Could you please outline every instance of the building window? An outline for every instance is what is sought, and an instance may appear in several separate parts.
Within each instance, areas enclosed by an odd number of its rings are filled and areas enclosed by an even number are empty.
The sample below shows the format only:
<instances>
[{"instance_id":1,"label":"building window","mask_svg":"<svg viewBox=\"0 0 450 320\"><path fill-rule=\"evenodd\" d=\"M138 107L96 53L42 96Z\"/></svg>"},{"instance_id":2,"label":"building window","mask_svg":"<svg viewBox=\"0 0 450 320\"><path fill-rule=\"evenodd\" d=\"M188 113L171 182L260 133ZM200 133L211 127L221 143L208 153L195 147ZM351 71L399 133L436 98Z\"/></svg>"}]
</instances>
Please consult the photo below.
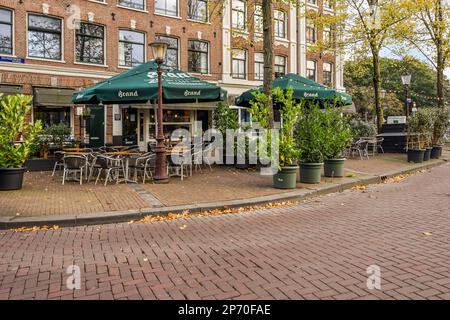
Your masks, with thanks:
<instances>
[{"instance_id":1,"label":"building window","mask_svg":"<svg viewBox=\"0 0 450 320\"><path fill-rule=\"evenodd\" d=\"M207 22L208 20L208 0L188 0L188 18L194 20L198 21Z\"/></svg>"},{"instance_id":2,"label":"building window","mask_svg":"<svg viewBox=\"0 0 450 320\"><path fill-rule=\"evenodd\" d=\"M317 0L307 0L307 3L313 5L317 6Z\"/></svg>"},{"instance_id":3,"label":"building window","mask_svg":"<svg viewBox=\"0 0 450 320\"><path fill-rule=\"evenodd\" d=\"M208 60L208 43L203 41L193 40L188 40L188 70L189 72L205 74L209 72L208 67L209 67Z\"/></svg>"},{"instance_id":4,"label":"building window","mask_svg":"<svg viewBox=\"0 0 450 320\"><path fill-rule=\"evenodd\" d=\"M56 60L62 60L62 23L61 19L54 18L43 16L30 14L28 17L28 56L31 57Z\"/></svg>"},{"instance_id":5,"label":"building window","mask_svg":"<svg viewBox=\"0 0 450 320\"><path fill-rule=\"evenodd\" d=\"M333 4L332 0L324 0L324 4L323 4L326 9L333 9Z\"/></svg>"},{"instance_id":6,"label":"building window","mask_svg":"<svg viewBox=\"0 0 450 320\"><path fill-rule=\"evenodd\" d=\"M135 9L141 10L145 10L145 0L119 0L118 3L121 6L130 8ZM103 2L105 1L100 1Z\"/></svg>"},{"instance_id":7,"label":"building window","mask_svg":"<svg viewBox=\"0 0 450 320\"><path fill-rule=\"evenodd\" d=\"M76 62L98 64L104 64L104 27L102 26L86 23L80 23L76 31Z\"/></svg>"},{"instance_id":8,"label":"building window","mask_svg":"<svg viewBox=\"0 0 450 320\"><path fill-rule=\"evenodd\" d=\"M246 50L237 49L233 49L232 52L232 76L233 78L242 79L246 79L246 65L247 55Z\"/></svg>"},{"instance_id":9,"label":"building window","mask_svg":"<svg viewBox=\"0 0 450 320\"><path fill-rule=\"evenodd\" d=\"M12 55L13 51L12 20L12 10L0 9L0 54L5 54Z\"/></svg>"},{"instance_id":10,"label":"building window","mask_svg":"<svg viewBox=\"0 0 450 320\"><path fill-rule=\"evenodd\" d=\"M264 78L264 54L262 53L255 53L254 56L254 74L255 72L254 79L257 80L263 80Z\"/></svg>"},{"instance_id":11,"label":"building window","mask_svg":"<svg viewBox=\"0 0 450 320\"><path fill-rule=\"evenodd\" d=\"M145 62L145 37L144 33L126 30L119 30L119 66L129 67L133 67Z\"/></svg>"},{"instance_id":12,"label":"building window","mask_svg":"<svg viewBox=\"0 0 450 320\"><path fill-rule=\"evenodd\" d=\"M274 62L274 66L275 78L277 78L286 74L286 57L282 56L275 56Z\"/></svg>"},{"instance_id":13,"label":"building window","mask_svg":"<svg viewBox=\"0 0 450 320\"><path fill-rule=\"evenodd\" d=\"M254 14L253 12L254 24L254 32L260 34L264 33L263 32L263 25L262 6L260 5L255 5Z\"/></svg>"},{"instance_id":14,"label":"building window","mask_svg":"<svg viewBox=\"0 0 450 320\"><path fill-rule=\"evenodd\" d=\"M232 28L235 29L244 30L246 29L247 9L247 4L245 0L232 0Z\"/></svg>"},{"instance_id":15,"label":"building window","mask_svg":"<svg viewBox=\"0 0 450 320\"><path fill-rule=\"evenodd\" d=\"M306 26L306 41L309 43L316 43L316 29L315 24L310 20L312 19L307 19Z\"/></svg>"},{"instance_id":16,"label":"building window","mask_svg":"<svg viewBox=\"0 0 450 320\"><path fill-rule=\"evenodd\" d=\"M315 81L316 81L316 67L317 63L316 61L308 60L307 63L306 75L308 79Z\"/></svg>"},{"instance_id":17,"label":"building window","mask_svg":"<svg viewBox=\"0 0 450 320\"><path fill-rule=\"evenodd\" d=\"M323 44L326 46L331 46L332 44L332 32L330 27L324 27L323 34Z\"/></svg>"},{"instance_id":18,"label":"building window","mask_svg":"<svg viewBox=\"0 0 450 320\"><path fill-rule=\"evenodd\" d=\"M323 63L323 77L324 85L331 87L333 87L333 64L329 63Z\"/></svg>"},{"instance_id":19,"label":"building window","mask_svg":"<svg viewBox=\"0 0 450 320\"><path fill-rule=\"evenodd\" d=\"M178 68L179 62L179 43L177 38L165 36L158 36L158 35L154 37L156 41L160 41L168 43L168 47L167 51L165 64L168 66L175 68Z\"/></svg>"},{"instance_id":20,"label":"building window","mask_svg":"<svg viewBox=\"0 0 450 320\"><path fill-rule=\"evenodd\" d=\"M275 36L281 38L286 38L286 16L285 12L279 10L275 10L274 13L274 22Z\"/></svg>"},{"instance_id":21,"label":"building window","mask_svg":"<svg viewBox=\"0 0 450 320\"><path fill-rule=\"evenodd\" d=\"M156 0L155 3L155 13L171 16L178 16L178 0Z\"/></svg>"}]
</instances>

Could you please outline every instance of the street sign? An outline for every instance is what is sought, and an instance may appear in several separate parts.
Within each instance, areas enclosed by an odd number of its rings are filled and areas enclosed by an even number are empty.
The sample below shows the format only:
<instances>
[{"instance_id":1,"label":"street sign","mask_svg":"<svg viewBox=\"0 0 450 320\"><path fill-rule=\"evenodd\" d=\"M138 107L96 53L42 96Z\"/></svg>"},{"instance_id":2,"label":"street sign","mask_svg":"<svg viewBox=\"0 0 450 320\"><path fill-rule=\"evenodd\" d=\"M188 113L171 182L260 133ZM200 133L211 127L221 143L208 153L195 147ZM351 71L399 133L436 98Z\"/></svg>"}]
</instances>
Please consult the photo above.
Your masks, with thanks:
<instances>
[{"instance_id":1,"label":"street sign","mask_svg":"<svg viewBox=\"0 0 450 320\"><path fill-rule=\"evenodd\" d=\"M0 56L0 62L4 62L15 63L23 64L25 63L25 59L23 58L12 57L6 56Z\"/></svg>"}]
</instances>

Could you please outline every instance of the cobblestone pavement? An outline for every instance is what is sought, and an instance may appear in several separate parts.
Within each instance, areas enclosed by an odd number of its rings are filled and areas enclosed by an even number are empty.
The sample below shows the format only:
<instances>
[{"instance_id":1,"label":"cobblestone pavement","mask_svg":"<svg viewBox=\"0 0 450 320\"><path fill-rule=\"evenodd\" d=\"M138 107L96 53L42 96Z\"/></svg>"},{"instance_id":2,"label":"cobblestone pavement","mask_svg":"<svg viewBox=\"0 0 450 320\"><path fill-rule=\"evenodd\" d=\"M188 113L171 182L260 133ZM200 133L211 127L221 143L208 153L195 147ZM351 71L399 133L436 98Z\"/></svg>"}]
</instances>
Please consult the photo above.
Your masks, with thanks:
<instances>
[{"instance_id":1,"label":"cobblestone pavement","mask_svg":"<svg viewBox=\"0 0 450 320\"><path fill-rule=\"evenodd\" d=\"M144 223L140 222L28 232L0 232L0 299L7 299L188 299L419 299L450 299L450 163L432 170L409 177L399 182L393 182L321 197L294 205L235 214ZM67 267L74 264L81 269L81 290L70 290L66 288ZM368 275L366 271L371 264L379 266L381 273L381 290L369 290L366 285Z\"/></svg>"},{"instance_id":2,"label":"cobblestone pavement","mask_svg":"<svg viewBox=\"0 0 450 320\"><path fill-rule=\"evenodd\" d=\"M231 167L221 167L215 166L212 171L205 169L201 172L194 172L193 176L182 181L178 178L172 178L170 183L165 185L149 183L136 185L110 184L106 187L101 184L85 183L81 186L75 182L68 182L62 187L60 173L52 177L50 172L31 172L26 174L23 190L0 192L0 217L19 217L50 215L75 215L104 212L133 210L164 206L184 205L198 203L207 203L252 198L286 192L272 187L272 177L260 175L258 170L238 170ZM337 179L341 182L347 182L351 180L372 175L380 175L392 170L401 170L413 166L405 161L407 155L401 154L387 154L374 156L369 160L359 160L353 159L346 162L347 173L351 173L352 178ZM306 185L298 184L298 188L320 188L331 182L339 182L335 179L323 178L321 185Z\"/></svg>"}]
</instances>

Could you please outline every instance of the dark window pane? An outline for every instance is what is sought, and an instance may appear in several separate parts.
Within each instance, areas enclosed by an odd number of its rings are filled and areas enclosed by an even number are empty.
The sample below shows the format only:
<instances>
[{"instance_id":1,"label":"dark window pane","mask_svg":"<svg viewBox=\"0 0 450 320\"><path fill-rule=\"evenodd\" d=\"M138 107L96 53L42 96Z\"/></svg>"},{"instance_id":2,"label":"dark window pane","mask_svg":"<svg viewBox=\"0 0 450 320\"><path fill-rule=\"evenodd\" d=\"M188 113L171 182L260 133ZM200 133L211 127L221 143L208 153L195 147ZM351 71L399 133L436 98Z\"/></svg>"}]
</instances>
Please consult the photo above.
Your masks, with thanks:
<instances>
[{"instance_id":1,"label":"dark window pane","mask_svg":"<svg viewBox=\"0 0 450 320\"><path fill-rule=\"evenodd\" d=\"M178 16L178 1L176 0L156 0L155 3L155 12L161 14L173 16Z\"/></svg>"},{"instance_id":2,"label":"dark window pane","mask_svg":"<svg viewBox=\"0 0 450 320\"><path fill-rule=\"evenodd\" d=\"M189 40L188 45L188 71L196 73L208 73L208 43L200 41Z\"/></svg>"},{"instance_id":3,"label":"dark window pane","mask_svg":"<svg viewBox=\"0 0 450 320\"><path fill-rule=\"evenodd\" d=\"M208 21L208 17L207 0L188 0L188 18L191 19L195 20L204 21L204 22Z\"/></svg>"},{"instance_id":4,"label":"dark window pane","mask_svg":"<svg viewBox=\"0 0 450 320\"><path fill-rule=\"evenodd\" d=\"M59 19L34 15L29 15L28 38L28 54L30 57L34 57L57 60L61 60L61 20Z\"/></svg>"}]
</instances>

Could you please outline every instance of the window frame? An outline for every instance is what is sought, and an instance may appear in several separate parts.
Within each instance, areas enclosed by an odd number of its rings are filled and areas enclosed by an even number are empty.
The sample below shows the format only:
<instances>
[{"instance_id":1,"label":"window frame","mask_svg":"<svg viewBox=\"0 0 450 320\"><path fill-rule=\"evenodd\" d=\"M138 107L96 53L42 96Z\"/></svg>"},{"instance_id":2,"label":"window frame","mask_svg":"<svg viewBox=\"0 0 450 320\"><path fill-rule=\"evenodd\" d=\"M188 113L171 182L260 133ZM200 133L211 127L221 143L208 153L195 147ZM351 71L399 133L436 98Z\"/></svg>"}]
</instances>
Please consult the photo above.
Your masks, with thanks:
<instances>
[{"instance_id":1,"label":"window frame","mask_svg":"<svg viewBox=\"0 0 450 320\"><path fill-rule=\"evenodd\" d=\"M160 0L165 2L165 8L164 12L158 11L157 9L156 2L158 0L154 0L154 14L159 15L161 15L171 17L180 17L180 1L178 0ZM167 8L167 1L175 1L176 3L176 14L174 14L168 13Z\"/></svg>"},{"instance_id":2,"label":"window frame","mask_svg":"<svg viewBox=\"0 0 450 320\"><path fill-rule=\"evenodd\" d=\"M141 0L142 2L143 7L142 8L138 8L124 4L119 3L122 1L134 1L132 0L117 0L117 6L121 8L129 9L133 10L146 11L147 9L147 1L145 0ZM106 2L101 2L104 3L106 4Z\"/></svg>"},{"instance_id":3,"label":"window frame","mask_svg":"<svg viewBox=\"0 0 450 320\"><path fill-rule=\"evenodd\" d=\"M209 74L210 70L210 62L209 58L210 50L210 43L207 41L200 40L196 39L188 39L188 72L195 74ZM206 64L207 64L206 68L206 72L202 72L202 70L193 70L190 69L191 65L189 62L190 61L189 56L190 56L190 52L195 52L206 55ZM192 49L190 45L191 42L197 42L206 44L206 51L196 50L198 49ZM201 69L201 65L200 68Z\"/></svg>"},{"instance_id":4,"label":"window frame","mask_svg":"<svg viewBox=\"0 0 450 320\"><path fill-rule=\"evenodd\" d=\"M334 85L334 64L331 62L324 62L323 65L323 84L329 86L329 87L333 87ZM330 71L326 71L325 68L325 66L326 64L330 66ZM329 78L328 77L328 73L329 75L330 81L328 82L326 78ZM327 77L326 76L327 73Z\"/></svg>"},{"instance_id":5,"label":"window frame","mask_svg":"<svg viewBox=\"0 0 450 320\"><path fill-rule=\"evenodd\" d=\"M275 37L283 39L286 39L287 37L287 15L285 11L279 9L275 9L274 12L274 33ZM282 31L282 35L278 34L280 30L280 23L282 23L283 27ZM283 17L283 18L281 21L277 15L277 13L281 13Z\"/></svg>"},{"instance_id":6,"label":"window frame","mask_svg":"<svg viewBox=\"0 0 450 320\"><path fill-rule=\"evenodd\" d=\"M247 20L248 12L247 5L248 7L248 1L246 0L231 0L231 11L232 9L231 16L231 26L233 30L246 31L248 26ZM235 12L237 19L239 16L243 15L243 18L244 24L243 28L237 27L237 23L235 27ZM242 2L244 5L244 10L239 10L233 7L233 3L236 1L237 2ZM236 22L239 21L238 18Z\"/></svg>"},{"instance_id":7,"label":"window frame","mask_svg":"<svg viewBox=\"0 0 450 320\"><path fill-rule=\"evenodd\" d=\"M138 64L129 66L120 64L121 60L120 53L120 44L121 42L126 43L142 45L143 47L143 60L141 64L145 63L147 60L147 53L146 46L147 42L146 37L146 33L142 31L132 30L123 28L119 28L118 31L118 67L123 68L132 68L138 65L140 64ZM137 43L139 42L121 40L120 37L120 32L122 31L133 32L142 34L143 36L143 43Z\"/></svg>"},{"instance_id":8,"label":"window frame","mask_svg":"<svg viewBox=\"0 0 450 320\"><path fill-rule=\"evenodd\" d=\"M317 28L315 24L310 20L312 19L307 19L306 22L306 42L310 44L316 44L317 42ZM311 30L313 35L313 39L312 41L309 37Z\"/></svg>"},{"instance_id":9,"label":"window frame","mask_svg":"<svg viewBox=\"0 0 450 320\"><path fill-rule=\"evenodd\" d=\"M209 21L209 0L187 0L187 7L188 11L187 14L187 19L199 22L208 23ZM197 19L194 17L190 17L189 7L192 2L195 2L201 2L205 3L206 12L205 15L205 20L201 19Z\"/></svg>"},{"instance_id":10,"label":"window frame","mask_svg":"<svg viewBox=\"0 0 450 320\"><path fill-rule=\"evenodd\" d=\"M317 82L317 61L315 60L307 60L306 65L306 77L309 79ZM313 68L314 74L314 79L311 79L309 75L309 71L313 70L308 67L308 62L313 62L314 64L314 70Z\"/></svg>"},{"instance_id":11,"label":"window frame","mask_svg":"<svg viewBox=\"0 0 450 320\"><path fill-rule=\"evenodd\" d=\"M161 38L168 38L175 39L177 43L177 50L176 48L177 54L177 59L176 66L170 66L176 69L180 69L180 40L178 37L165 35L163 34L156 34L155 37L155 41L164 41L163 39L161 40ZM167 51L171 50L175 50L169 46L167 50Z\"/></svg>"},{"instance_id":12,"label":"window frame","mask_svg":"<svg viewBox=\"0 0 450 320\"><path fill-rule=\"evenodd\" d=\"M77 64L85 64L92 65L105 66L106 64L106 26L99 24L83 21L77 21L80 25L83 24L88 24L100 27L104 28L103 29L103 46L102 44L103 50L103 63L97 63L81 61L77 61L77 38L79 34L78 33L79 29L75 27L74 48L74 63ZM100 38L100 37L88 35L88 37L93 38Z\"/></svg>"},{"instance_id":13,"label":"window frame","mask_svg":"<svg viewBox=\"0 0 450 320\"><path fill-rule=\"evenodd\" d=\"M248 71L247 63L248 61L248 53L246 49L237 48L233 48L231 52L231 65L232 69L231 76L234 79L239 79L243 80L247 79ZM234 63L236 61L243 62L244 72L242 73L237 73L235 72ZM235 51L242 51L244 54L244 59L238 58L233 57Z\"/></svg>"},{"instance_id":14,"label":"window frame","mask_svg":"<svg viewBox=\"0 0 450 320\"><path fill-rule=\"evenodd\" d=\"M278 77L283 76L287 74L287 57L283 55L275 55L274 58L274 68L275 78L277 78L277 67L282 67L283 69L283 74L278 76ZM283 58L284 62L284 64L283 65L279 64L277 64L276 59L277 57L282 58Z\"/></svg>"},{"instance_id":15,"label":"window frame","mask_svg":"<svg viewBox=\"0 0 450 320\"><path fill-rule=\"evenodd\" d=\"M260 3L256 3L254 7L253 16L253 23L254 27L253 29L255 34L262 35L263 33L263 19L262 10L262 6ZM260 18L261 20L260 32L256 27L257 25L256 21L256 18ZM257 11L257 7L261 8L260 9L259 12Z\"/></svg>"},{"instance_id":16,"label":"window frame","mask_svg":"<svg viewBox=\"0 0 450 320\"><path fill-rule=\"evenodd\" d=\"M4 52L0 52L1 55L10 56L14 56L15 54L15 47L14 28L14 10L8 8L2 7L0 7L0 10L9 11L10 13L10 17L11 21L10 23L6 22L0 22L0 25L3 25L10 26L10 30L11 48L11 52L9 53Z\"/></svg>"},{"instance_id":17,"label":"window frame","mask_svg":"<svg viewBox=\"0 0 450 320\"><path fill-rule=\"evenodd\" d=\"M32 59L40 59L48 61L52 61L63 62L64 60L64 18L55 16L47 15L42 14L33 12L28 12L26 16L26 22L27 26L26 29L27 34L26 39L27 51L26 49L27 54L27 58ZM40 32L44 32L54 34L59 34L60 45L59 52L59 59L50 58L35 56L30 55L30 31ZM35 16L58 20L60 21L60 31L56 32L51 30L40 28L34 28L30 30L30 16Z\"/></svg>"},{"instance_id":18,"label":"window frame","mask_svg":"<svg viewBox=\"0 0 450 320\"><path fill-rule=\"evenodd\" d=\"M264 53L260 52L255 52L254 55L254 80L261 81L265 80L264 79ZM257 60L256 57L257 55L261 55L263 59L262 60L262 61ZM259 72L261 68L262 65L262 72ZM260 74L261 74L261 76L257 76ZM258 73L257 71L258 69Z\"/></svg>"}]
</instances>

